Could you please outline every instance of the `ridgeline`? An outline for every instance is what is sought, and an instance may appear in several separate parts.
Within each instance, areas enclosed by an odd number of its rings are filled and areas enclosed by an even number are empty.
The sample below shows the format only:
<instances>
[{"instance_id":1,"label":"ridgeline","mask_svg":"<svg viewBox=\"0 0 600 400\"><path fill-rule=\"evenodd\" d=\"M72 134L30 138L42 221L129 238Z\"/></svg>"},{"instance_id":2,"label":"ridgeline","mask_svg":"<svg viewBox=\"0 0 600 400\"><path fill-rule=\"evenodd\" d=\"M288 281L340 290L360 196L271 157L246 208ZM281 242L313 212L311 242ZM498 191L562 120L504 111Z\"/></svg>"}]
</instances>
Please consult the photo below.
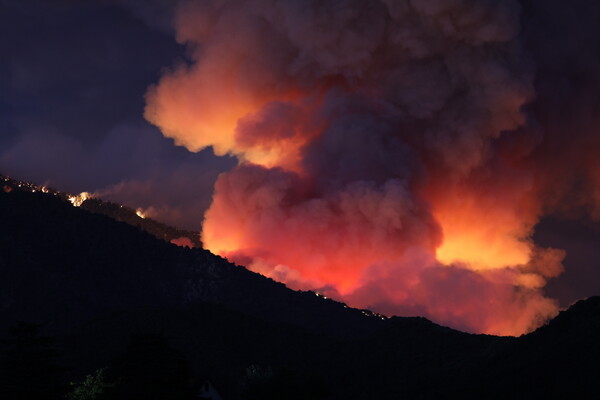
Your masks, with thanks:
<instances>
[{"instance_id":1,"label":"ridgeline","mask_svg":"<svg viewBox=\"0 0 600 400\"><path fill-rule=\"evenodd\" d=\"M232 264L199 247L185 248L169 243L172 238L196 235L136 216L134 210L95 199L74 207L67 194L2 177L0 183L0 336L4 336L2 358L3 379L18 383L14 366L19 355L35 337L47 338L61 372L47 366L39 370L59 376L53 389L57 399L85 386L68 386L67 382L83 382L87 374L93 382L107 381L99 399L165 398L196 399L208 378L225 400L246 399L486 399L567 397L584 399L600 395L598 358L600 353L600 297L581 301L537 331L519 338L467 334L443 327L422 318L386 318L365 310L356 310L312 292L291 291L282 284ZM5 386L9 398L25 387ZM147 387L152 381L152 394L143 394L141 387ZM174 378L162 380L152 374L167 367L159 376ZM17 338L28 337L29 342Z\"/></svg>"}]
</instances>

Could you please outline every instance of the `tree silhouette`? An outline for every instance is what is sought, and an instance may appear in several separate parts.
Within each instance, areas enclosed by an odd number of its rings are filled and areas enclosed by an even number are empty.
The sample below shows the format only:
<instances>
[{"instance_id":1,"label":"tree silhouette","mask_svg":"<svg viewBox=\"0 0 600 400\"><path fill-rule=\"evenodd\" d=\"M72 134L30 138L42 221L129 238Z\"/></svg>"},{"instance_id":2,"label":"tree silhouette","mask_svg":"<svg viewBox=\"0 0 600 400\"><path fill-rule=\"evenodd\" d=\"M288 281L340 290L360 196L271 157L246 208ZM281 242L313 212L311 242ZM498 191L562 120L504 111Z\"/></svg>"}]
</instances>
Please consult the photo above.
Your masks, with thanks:
<instances>
[{"instance_id":1,"label":"tree silhouette","mask_svg":"<svg viewBox=\"0 0 600 400\"><path fill-rule=\"evenodd\" d=\"M110 388L116 386L112 383L108 382L105 375L105 369L96 370L94 374L88 375L81 383L70 383L74 387L69 393L67 397L68 400L98 400L103 398L102 395Z\"/></svg>"}]
</instances>

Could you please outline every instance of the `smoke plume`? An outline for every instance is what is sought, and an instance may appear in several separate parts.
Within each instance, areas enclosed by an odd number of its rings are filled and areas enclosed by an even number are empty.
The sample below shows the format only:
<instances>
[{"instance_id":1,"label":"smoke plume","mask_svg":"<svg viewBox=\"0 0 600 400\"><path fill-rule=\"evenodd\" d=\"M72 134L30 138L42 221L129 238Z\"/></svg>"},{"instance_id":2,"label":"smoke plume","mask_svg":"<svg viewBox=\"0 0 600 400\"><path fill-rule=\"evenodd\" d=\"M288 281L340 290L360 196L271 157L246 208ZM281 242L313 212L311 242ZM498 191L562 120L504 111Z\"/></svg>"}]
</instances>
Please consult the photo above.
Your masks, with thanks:
<instances>
[{"instance_id":1,"label":"smoke plume","mask_svg":"<svg viewBox=\"0 0 600 400\"><path fill-rule=\"evenodd\" d=\"M176 40L187 45L192 62L175 65L147 94L146 118L176 142L194 152L212 146L216 155L234 155L240 164L217 178L211 208L205 214L201 238L207 249L297 289L312 289L357 307L366 307L390 315L423 315L441 323L471 332L516 335L532 330L557 313L557 304L541 292L547 280L561 274L564 251L538 247L530 238L540 217L566 203L555 192L565 193L569 177L549 161L557 145L534 110L536 66L521 37L521 9L517 1L477 0L234 0L182 1L175 12ZM584 178L583 200L598 215L598 173ZM588 163L597 163L591 154L577 164L589 172Z\"/></svg>"}]
</instances>

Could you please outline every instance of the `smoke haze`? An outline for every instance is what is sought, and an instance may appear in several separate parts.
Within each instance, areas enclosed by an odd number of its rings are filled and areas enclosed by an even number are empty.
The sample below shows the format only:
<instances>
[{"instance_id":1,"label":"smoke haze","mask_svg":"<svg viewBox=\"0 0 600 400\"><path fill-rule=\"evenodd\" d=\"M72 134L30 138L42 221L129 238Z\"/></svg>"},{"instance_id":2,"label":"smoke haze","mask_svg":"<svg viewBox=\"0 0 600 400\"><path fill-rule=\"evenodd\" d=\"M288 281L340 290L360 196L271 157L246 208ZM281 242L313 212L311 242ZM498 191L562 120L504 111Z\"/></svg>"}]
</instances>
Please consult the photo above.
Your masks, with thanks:
<instances>
[{"instance_id":1,"label":"smoke haze","mask_svg":"<svg viewBox=\"0 0 600 400\"><path fill-rule=\"evenodd\" d=\"M390 314L426 316L444 324L471 331L498 334L520 334L531 330L557 312L557 303L541 292L547 280L561 274L564 251L537 246L531 239L535 226L547 210L556 208L547 191L564 191L544 166L548 134L537 115L528 109L535 98L535 65L521 37L521 7L517 1L331 1L307 2L305 1L181 2L174 17L178 41L191 48L193 62L175 66L147 94L146 119L160 127L164 135L194 152L211 145L217 155L236 155L240 165L218 177L211 206L205 215L202 242L210 250L296 288L316 290L350 304Z\"/></svg>"}]
</instances>

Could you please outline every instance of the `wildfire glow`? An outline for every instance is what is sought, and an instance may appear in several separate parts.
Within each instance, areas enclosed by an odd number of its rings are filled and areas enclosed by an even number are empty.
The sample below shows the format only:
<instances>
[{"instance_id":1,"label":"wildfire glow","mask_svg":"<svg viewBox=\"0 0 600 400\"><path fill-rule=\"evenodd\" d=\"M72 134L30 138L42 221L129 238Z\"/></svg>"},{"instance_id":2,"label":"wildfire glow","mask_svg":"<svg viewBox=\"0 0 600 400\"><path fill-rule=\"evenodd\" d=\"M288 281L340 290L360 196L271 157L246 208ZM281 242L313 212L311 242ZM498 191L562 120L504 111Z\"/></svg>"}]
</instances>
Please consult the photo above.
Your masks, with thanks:
<instances>
[{"instance_id":1,"label":"wildfire glow","mask_svg":"<svg viewBox=\"0 0 600 400\"><path fill-rule=\"evenodd\" d=\"M537 210L529 210L524 207L523 202L514 198L519 196L526 197L530 195L527 191L520 191L517 185L504 194L499 189L491 193L482 193L463 185L453 188L441 186L435 194L430 194L430 200L433 205L433 213L442 228L444 240L436 252L437 259L445 265L461 262L476 270L494 269L527 264L531 257L533 245L529 239L532 229L537 221Z\"/></svg>"},{"instance_id":2,"label":"wildfire glow","mask_svg":"<svg viewBox=\"0 0 600 400\"><path fill-rule=\"evenodd\" d=\"M136 208L136 215L141 218L144 219L146 218L145 213L144 215L143 210L138 208L137 210Z\"/></svg>"},{"instance_id":3,"label":"wildfire glow","mask_svg":"<svg viewBox=\"0 0 600 400\"><path fill-rule=\"evenodd\" d=\"M73 206L78 207L82 205L87 199L91 198L91 194L87 192L83 192L79 194L74 196L69 196L69 201L71 202Z\"/></svg>"},{"instance_id":4,"label":"wildfire glow","mask_svg":"<svg viewBox=\"0 0 600 400\"><path fill-rule=\"evenodd\" d=\"M523 107L534 97L527 67L516 43L518 6L516 2L405 2L369 1L348 3L341 14L330 1L317 8L279 0L232 2L224 1L218 6L183 1L176 18L178 41L190 44L195 62L165 74L147 94L146 118L161 128L164 135L195 152L211 145L217 155L231 154L239 158L239 166L217 178L212 204L203 221L202 242L209 250L295 288L317 290L324 295L389 315L424 315L440 323L475 332L516 335L532 330L557 312L556 303L540 292L547 279L561 274L563 251L538 247L530 238L543 209L534 171L527 158L533 150ZM507 136L512 150L502 151Z\"/></svg>"}]
</instances>

